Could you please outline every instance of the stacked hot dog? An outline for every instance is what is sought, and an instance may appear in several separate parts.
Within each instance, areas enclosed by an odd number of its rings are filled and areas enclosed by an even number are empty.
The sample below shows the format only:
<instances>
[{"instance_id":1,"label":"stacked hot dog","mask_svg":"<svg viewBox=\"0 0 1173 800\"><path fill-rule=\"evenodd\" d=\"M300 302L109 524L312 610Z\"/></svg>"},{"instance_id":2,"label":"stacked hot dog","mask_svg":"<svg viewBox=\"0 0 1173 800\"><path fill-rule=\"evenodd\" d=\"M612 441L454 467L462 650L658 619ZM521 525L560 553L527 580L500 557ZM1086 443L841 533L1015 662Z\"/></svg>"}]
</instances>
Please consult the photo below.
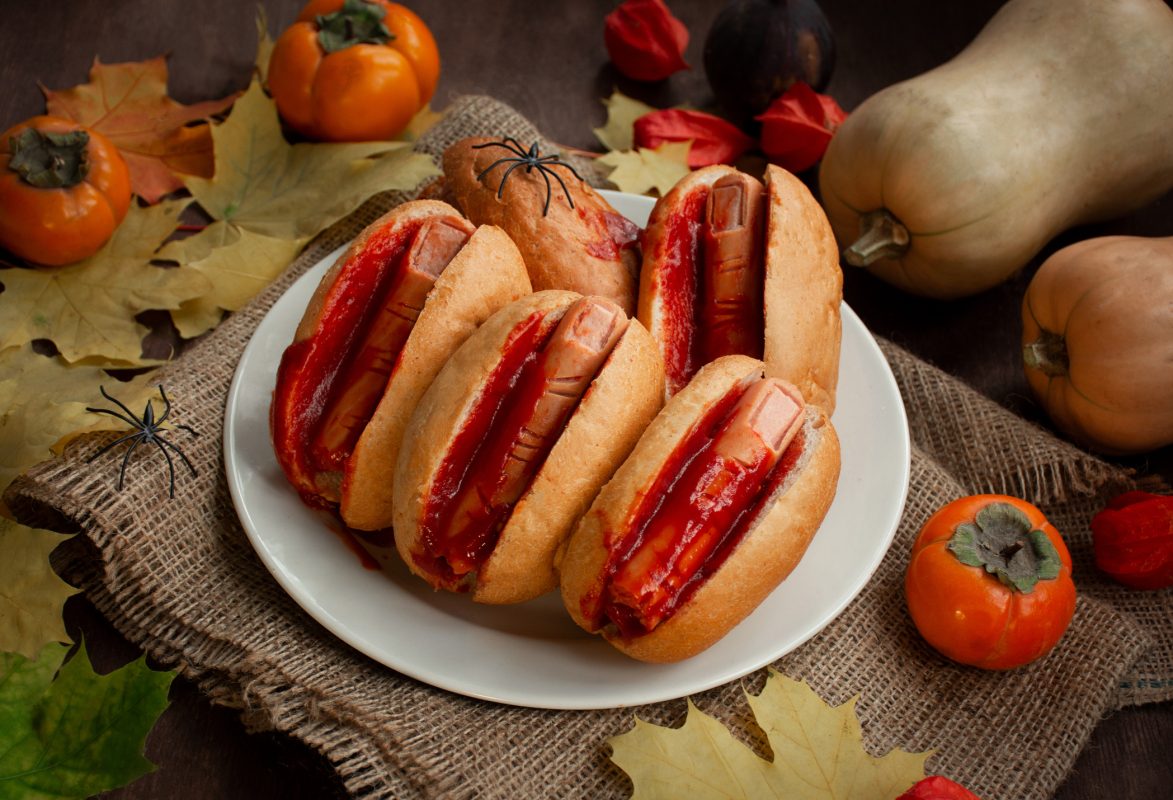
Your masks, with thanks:
<instances>
[{"instance_id":1,"label":"stacked hot dog","mask_svg":"<svg viewBox=\"0 0 1173 800\"><path fill-rule=\"evenodd\" d=\"M841 281L833 235L818 205L795 177L771 167L765 186L732 168L712 167L693 173L657 203L645 232L623 218L566 164L509 140L469 139L444 153L444 178L428 194L444 199L407 202L371 225L326 274L282 360L270 415L275 451L288 479L310 505L337 509L346 525L366 531L393 527L396 547L410 570L437 589L468 592L479 603L518 603L559 587L571 618L633 657L650 661L678 661L709 647L749 614L797 564L833 500L839 468L838 442L831 421L838 365Z\"/></svg>"}]
</instances>

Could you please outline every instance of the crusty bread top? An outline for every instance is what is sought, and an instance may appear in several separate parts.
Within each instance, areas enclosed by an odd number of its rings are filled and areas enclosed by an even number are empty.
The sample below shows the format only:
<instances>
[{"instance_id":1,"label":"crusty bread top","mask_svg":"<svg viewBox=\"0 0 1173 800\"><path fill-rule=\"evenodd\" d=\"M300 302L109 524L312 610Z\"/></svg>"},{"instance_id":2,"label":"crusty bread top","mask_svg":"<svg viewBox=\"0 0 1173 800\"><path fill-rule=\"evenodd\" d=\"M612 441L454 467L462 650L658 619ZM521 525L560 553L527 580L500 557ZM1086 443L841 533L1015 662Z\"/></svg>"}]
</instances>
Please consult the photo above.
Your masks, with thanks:
<instances>
[{"instance_id":1,"label":"crusty bread top","mask_svg":"<svg viewBox=\"0 0 1173 800\"><path fill-rule=\"evenodd\" d=\"M521 602L557 588L556 553L602 487L630 452L663 403L663 365L652 338L638 321L633 320L584 395L543 464L515 506L491 556L479 571L472 597L479 602Z\"/></svg>"},{"instance_id":2,"label":"crusty bread top","mask_svg":"<svg viewBox=\"0 0 1173 800\"><path fill-rule=\"evenodd\" d=\"M561 564L563 598L568 611L579 625L589 630L595 629L600 623L582 608L582 598L601 596L604 579L604 569L609 557L607 535L614 535L628 527L638 504L664 463L707 410L738 384L746 385L764 376L764 366L761 361L743 356L727 356L704 366L684 390L672 396L641 437L631 454L600 493L568 542Z\"/></svg>"},{"instance_id":3,"label":"crusty bread top","mask_svg":"<svg viewBox=\"0 0 1173 800\"><path fill-rule=\"evenodd\" d=\"M453 353L424 393L412 414L402 439L393 484L393 521L397 548L411 570L432 583L433 576L425 574L415 562L414 554L422 553L420 529L427 501L440 468L455 439L479 398L486 382L501 358L502 349L517 325L535 313L551 314L564 311L580 296L571 292L551 290L525 296L503 307L491 316Z\"/></svg>"},{"instance_id":4,"label":"crusty bread top","mask_svg":"<svg viewBox=\"0 0 1173 800\"><path fill-rule=\"evenodd\" d=\"M414 200L396 206L372 222L359 233L344 252L340 254L323 277L309 302L295 333L294 342L302 341L309 337L317 327L326 301L341 269L363 251L372 236L390 226L398 225L436 215L462 216L458 210L449 204L434 200Z\"/></svg>"},{"instance_id":5,"label":"crusty bread top","mask_svg":"<svg viewBox=\"0 0 1173 800\"><path fill-rule=\"evenodd\" d=\"M607 219L619 220L623 217L594 190L562 165L548 168L561 178L574 205L572 210L557 179L545 176L536 169L529 171L523 166L513 170L502 187L503 175L515 162L505 162L489 170L496 160L517 156L502 146L474 147L499 141L481 137L462 140L448 147L443 156L446 192L473 223L498 225L512 237L523 254L535 290L566 289L585 295L598 295L615 301L630 315L634 311L639 254L634 248L617 249ZM549 211L542 215L549 189Z\"/></svg>"},{"instance_id":6,"label":"crusty bread top","mask_svg":"<svg viewBox=\"0 0 1173 800\"><path fill-rule=\"evenodd\" d=\"M768 204L765 292L765 342L764 357L769 375L780 377L796 385L809 403L821 406L830 414L834 409L839 367L841 332L842 271L839 265L839 253L832 229L822 208L802 182L782 168L770 165L766 174Z\"/></svg>"},{"instance_id":7,"label":"crusty bread top","mask_svg":"<svg viewBox=\"0 0 1173 800\"><path fill-rule=\"evenodd\" d=\"M713 644L753 610L798 563L833 499L839 467L838 441L823 409L808 406L802 432L804 454L773 494L737 548L695 594L652 633L626 640L606 630L607 638L622 651L644 661L667 662L689 657ZM763 375L764 363L742 356L726 356L705 366L684 390L672 397L609 484L604 488L569 540L561 565L563 601L578 625L593 631L603 622L584 608L584 599L601 597L609 552L607 539L628 527L645 491L669 457L706 411L737 385L749 383Z\"/></svg>"},{"instance_id":8,"label":"crusty bread top","mask_svg":"<svg viewBox=\"0 0 1173 800\"><path fill-rule=\"evenodd\" d=\"M675 214L679 213L686 197L695 191L709 188L721 178L738 170L724 165L713 165L693 171L677 182L669 192L657 201L649 217L643 240L643 262L640 274L637 317L655 339L663 356L667 351L667 338L675 331L670 319L683 311L691 315L689 326L694 324L695 308L681 309L673 304L678 288L667 283L665 266L669 256L671 221ZM682 388L669 385L666 390L673 392Z\"/></svg>"},{"instance_id":9,"label":"crusty bread top","mask_svg":"<svg viewBox=\"0 0 1173 800\"><path fill-rule=\"evenodd\" d=\"M419 399L452 353L491 315L509 303L532 291L524 264L515 244L501 229L491 226L480 226L438 277L397 359L381 401L359 439L348 462L342 489L341 515L349 526L362 530L376 530L392 526L392 478L403 433Z\"/></svg>"}]
</instances>

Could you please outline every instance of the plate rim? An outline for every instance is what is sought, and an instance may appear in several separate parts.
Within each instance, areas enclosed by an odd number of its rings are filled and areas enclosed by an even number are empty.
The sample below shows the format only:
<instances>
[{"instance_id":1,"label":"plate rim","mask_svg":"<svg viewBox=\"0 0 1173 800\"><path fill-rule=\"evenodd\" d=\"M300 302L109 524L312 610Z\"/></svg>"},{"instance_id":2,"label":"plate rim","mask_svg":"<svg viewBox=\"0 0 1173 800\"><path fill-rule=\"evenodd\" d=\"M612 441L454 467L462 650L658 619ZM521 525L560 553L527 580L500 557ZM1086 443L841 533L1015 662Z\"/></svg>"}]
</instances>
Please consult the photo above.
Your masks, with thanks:
<instances>
[{"instance_id":1,"label":"plate rim","mask_svg":"<svg viewBox=\"0 0 1173 800\"><path fill-rule=\"evenodd\" d=\"M525 698L525 692L496 692L469 686L428 670L414 669L400 659L388 664L380 649L356 635L352 628L323 606L282 563L261 534L259 525L245 500L240 468L232 454L238 432L235 415L244 387L245 366L249 364L254 346L260 348L257 332L296 284L331 262L347 247L348 243L328 253L307 269L270 307L249 338L234 371L226 401L222 443L226 476L234 510L251 545L272 577L295 604L337 639L387 668L427 684L463 696L519 707L571 710L616 708L675 699L736 680L774 662L800 647L839 617L870 581L890 549L906 506L911 476L911 438L903 399L891 367L874 337L847 302L841 303L841 315L862 333L860 341L896 398L892 408L899 420L899 474L900 493L893 508L892 521L873 554L832 607L826 609L785 646L762 659L754 659L748 667L743 662L730 671L715 670L708 680L693 680L684 691L672 686L661 692L648 692L616 702L614 698L595 700L579 695L572 698ZM652 198L607 190L598 191L611 202L653 204ZM632 661L640 668L669 667L673 665L646 665ZM610 648L601 638L595 637L599 647ZM288 489L296 503L302 503L292 488ZM359 570L358 559L351 556ZM837 491L843 491L842 479Z\"/></svg>"}]
</instances>

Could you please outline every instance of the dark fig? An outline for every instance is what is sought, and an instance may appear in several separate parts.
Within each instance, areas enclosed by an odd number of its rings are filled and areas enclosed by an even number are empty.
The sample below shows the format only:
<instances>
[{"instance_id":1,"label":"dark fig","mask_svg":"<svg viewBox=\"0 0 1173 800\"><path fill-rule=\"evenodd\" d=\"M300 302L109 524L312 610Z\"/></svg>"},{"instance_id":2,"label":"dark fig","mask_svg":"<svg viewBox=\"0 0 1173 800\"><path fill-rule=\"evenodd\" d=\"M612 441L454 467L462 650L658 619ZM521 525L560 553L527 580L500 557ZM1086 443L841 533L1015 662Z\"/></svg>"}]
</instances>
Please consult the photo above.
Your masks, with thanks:
<instances>
[{"instance_id":1,"label":"dark fig","mask_svg":"<svg viewBox=\"0 0 1173 800\"><path fill-rule=\"evenodd\" d=\"M830 80L834 64L835 52L833 33L823 12L814 0L733 0L717 16L706 38L703 56L705 72L717 100L731 119L743 127L752 127L754 117L762 112L796 80L801 80L820 93Z\"/></svg>"}]
</instances>

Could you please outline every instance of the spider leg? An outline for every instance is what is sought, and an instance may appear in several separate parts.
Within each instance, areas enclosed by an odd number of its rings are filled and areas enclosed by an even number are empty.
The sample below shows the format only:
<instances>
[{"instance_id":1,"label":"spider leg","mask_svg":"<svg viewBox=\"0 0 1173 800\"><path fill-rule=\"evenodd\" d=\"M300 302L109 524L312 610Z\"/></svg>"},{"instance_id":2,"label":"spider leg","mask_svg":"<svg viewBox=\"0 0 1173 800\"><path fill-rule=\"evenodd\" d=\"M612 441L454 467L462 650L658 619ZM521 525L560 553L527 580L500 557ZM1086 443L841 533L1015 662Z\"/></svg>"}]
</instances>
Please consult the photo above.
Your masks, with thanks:
<instances>
[{"instance_id":1,"label":"spider leg","mask_svg":"<svg viewBox=\"0 0 1173 800\"><path fill-rule=\"evenodd\" d=\"M187 425L182 424L172 423L172 427L176 429L180 429L185 431L194 436L199 436L199 433L191 427Z\"/></svg>"},{"instance_id":2,"label":"spider leg","mask_svg":"<svg viewBox=\"0 0 1173 800\"><path fill-rule=\"evenodd\" d=\"M125 471L129 460L134 451L144 439L142 436L136 438L127 450L121 463L119 474L118 490L121 491L124 484Z\"/></svg>"},{"instance_id":3,"label":"spider leg","mask_svg":"<svg viewBox=\"0 0 1173 800\"><path fill-rule=\"evenodd\" d=\"M563 189L564 195L571 209L574 209L573 201L569 194L567 187L561 176L557 173L551 170L547 170L559 183Z\"/></svg>"},{"instance_id":4,"label":"spider leg","mask_svg":"<svg viewBox=\"0 0 1173 800\"><path fill-rule=\"evenodd\" d=\"M155 440L162 443L163 446L170 449L178 455L189 469L193 476L198 476L198 472L187 457L180 448L166 439L160 436L156 436Z\"/></svg>"},{"instance_id":5,"label":"spider leg","mask_svg":"<svg viewBox=\"0 0 1173 800\"><path fill-rule=\"evenodd\" d=\"M512 137L503 137L502 141L521 156L526 157L527 152L525 147L519 141Z\"/></svg>"},{"instance_id":6,"label":"spider leg","mask_svg":"<svg viewBox=\"0 0 1173 800\"><path fill-rule=\"evenodd\" d=\"M583 179L579 173L575 169L572 165L561 161L556 161L558 162L550 166L560 166L569 169L572 174L579 180L582 181Z\"/></svg>"},{"instance_id":7,"label":"spider leg","mask_svg":"<svg viewBox=\"0 0 1173 800\"><path fill-rule=\"evenodd\" d=\"M542 177L546 185L547 191L547 195L543 210L543 217L547 216L552 194L552 186L548 177L546 169L539 169L539 173Z\"/></svg>"},{"instance_id":8,"label":"spider leg","mask_svg":"<svg viewBox=\"0 0 1173 800\"><path fill-rule=\"evenodd\" d=\"M517 159L510 157L504 157L499 159L483 170L477 175L477 180L479 181L497 166L503 163L516 161Z\"/></svg>"},{"instance_id":9,"label":"spider leg","mask_svg":"<svg viewBox=\"0 0 1173 800\"><path fill-rule=\"evenodd\" d=\"M140 437L144 435L142 431L134 431L123 436L109 443L101 448L88 459L86 463L90 463L116 446L133 438Z\"/></svg>"},{"instance_id":10,"label":"spider leg","mask_svg":"<svg viewBox=\"0 0 1173 800\"><path fill-rule=\"evenodd\" d=\"M497 194L498 199L502 197L504 187L507 179L512 171L525 164L527 162L519 160L518 162L509 167L503 175L501 181Z\"/></svg>"},{"instance_id":11,"label":"spider leg","mask_svg":"<svg viewBox=\"0 0 1173 800\"><path fill-rule=\"evenodd\" d=\"M158 387L164 406L163 412L154 423L157 425L162 424L171 412L171 404L165 392L163 385L159 383Z\"/></svg>"},{"instance_id":12,"label":"spider leg","mask_svg":"<svg viewBox=\"0 0 1173 800\"><path fill-rule=\"evenodd\" d=\"M100 393L108 400L114 403L133 419L137 419L133 411L132 411L124 404L106 392L103 386L100 386Z\"/></svg>"},{"instance_id":13,"label":"spider leg","mask_svg":"<svg viewBox=\"0 0 1173 800\"><path fill-rule=\"evenodd\" d=\"M154 436L151 440L159 449L163 454L167 462L169 470L169 498L173 500L174 496L175 474L173 461L163 444L165 440Z\"/></svg>"},{"instance_id":14,"label":"spider leg","mask_svg":"<svg viewBox=\"0 0 1173 800\"><path fill-rule=\"evenodd\" d=\"M86 410L92 413L104 414L115 417L125 422L132 427L139 430L143 428L141 420L136 417L129 417L110 409L91 407L87 407Z\"/></svg>"}]
</instances>

